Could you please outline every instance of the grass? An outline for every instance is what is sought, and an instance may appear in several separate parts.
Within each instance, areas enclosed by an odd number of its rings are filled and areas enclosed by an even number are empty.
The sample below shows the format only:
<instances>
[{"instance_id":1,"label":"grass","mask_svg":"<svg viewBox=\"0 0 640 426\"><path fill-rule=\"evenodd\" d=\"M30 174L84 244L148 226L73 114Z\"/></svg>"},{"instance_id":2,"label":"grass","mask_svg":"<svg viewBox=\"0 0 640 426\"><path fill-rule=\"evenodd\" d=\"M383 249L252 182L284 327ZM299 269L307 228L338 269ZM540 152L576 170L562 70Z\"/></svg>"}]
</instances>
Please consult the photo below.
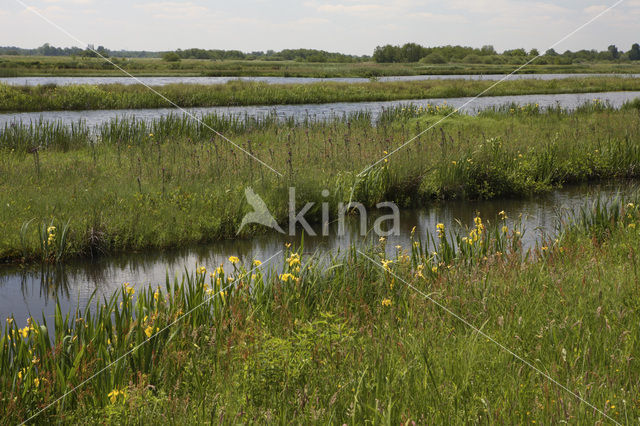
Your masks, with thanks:
<instances>
[{"instance_id":1,"label":"grass","mask_svg":"<svg viewBox=\"0 0 640 426\"><path fill-rule=\"evenodd\" d=\"M286 249L285 261L256 268L234 262L234 271L202 268L135 293L127 284L109 299L68 314L57 311L53 325L32 317L23 329L10 317L0 336L0 417L3 423L18 423L54 403L33 421L41 423L209 423L338 423L342 424L483 423L598 423L610 421L405 285L405 281L471 323L622 424L636 423L640 417L638 350L638 261L634 250L640 242L638 202L617 201L585 207L584 214L565 224L561 238L523 254L517 228L502 229L504 216L475 221L475 227L462 235L443 230L430 238L439 245L435 256L420 240L386 258L383 241L361 253L354 249L340 257L325 259L305 253L303 248ZM113 362L110 367L59 402L55 400Z\"/></svg>"},{"instance_id":2,"label":"grass","mask_svg":"<svg viewBox=\"0 0 640 426\"><path fill-rule=\"evenodd\" d=\"M282 225L288 217L288 188L295 185L298 209L309 201L317 202L305 217L319 222L321 202L328 202L333 216L339 203L354 199L370 207L381 201L394 201L401 206L423 205L435 199L482 199L529 196L547 191L562 184L612 178L634 178L640 175L640 116L636 101L617 111L597 101L570 112L558 108L542 111L535 105L488 110L475 117L455 115L424 134L406 148L359 177L364 168L443 117L450 109L438 107L419 108L407 106L388 110L374 123L365 111L328 122L279 122L275 117L245 121L214 116L204 119L253 154L284 174L280 178L197 123L173 116L148 123L123 120L103 125L87 140L81 124L74 130L36 125L7 127L0 133L0 259L5 262L53 261L133 250L176 247L234 237L244 214L250 210L243 191L249 185L261 196ZM49 245L43 246L43 228L57 227ZM244 227L241 238L265 231L261 226ZM321 190L329 189L330 197L322 197Z\"/></svg>"},{"instance_id":3,"label":"grass","mask_svg":"<svg viewBox=\"0 0 640 426\"><path fill-rule=\"evenodd\" d=\"M290 61L218 61L189 59L174 63L166 62L159 59L113 59L116 64L134 75L143 76L268 76L291 77L366 77L410 75L465 74L507 74L513 71L518 65L489 65L456 63L437 65L414 63L387 64L370 62L358 63L310 63ZM47 76L121 76L124 74L102 59L65 57L0 56L0 77ZM520 73L640 73L640 64L625 63L617 64L607 62L564 65L529 65Z\"/></svg>"},{"instance_id":4,"label":"grass","mask_svg":"<svg viewBox=\"0 0 640 426\"><path fill-rule=\"evenodd\" d=\"M176 84L154 87L155 90L181 107L294 104L342 102L381 101L412 99L463 97L474 96L490 88L483 96L600 92L611 91L631 91L640 90L640 79L620 77L589 77L583 78L552 80L522 80L506 81L492 89L495 81L439 80L392 82L345 83L327 82L308 84L273 84L237 81L213 85ZM173 105L141 85L130 85L112 84L95 86L91 85L74 85L14 86L0 83L0 111L92 110L107 109L164 108Z\"/></svg>"}]
</instances>

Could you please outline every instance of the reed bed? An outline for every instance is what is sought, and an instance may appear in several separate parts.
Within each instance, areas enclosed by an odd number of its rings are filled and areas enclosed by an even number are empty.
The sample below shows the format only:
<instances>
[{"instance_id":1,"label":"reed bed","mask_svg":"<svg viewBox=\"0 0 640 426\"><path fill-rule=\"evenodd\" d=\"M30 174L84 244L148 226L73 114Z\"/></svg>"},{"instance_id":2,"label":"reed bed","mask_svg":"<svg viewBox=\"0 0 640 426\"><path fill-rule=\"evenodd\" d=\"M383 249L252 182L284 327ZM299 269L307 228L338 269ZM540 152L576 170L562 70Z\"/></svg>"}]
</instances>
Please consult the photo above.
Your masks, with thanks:
<instances>
[{"instance_id":1,"label":"reed bed","mask_svg":"<svg viewBox=\"0 0 640 426\"><path fill-rule=\"evenodd\" d=\"M221 61L185 59L177 63L166 62L155 58L112 58L118 65L134 75L143 76L267 76L290 77L358 77L373 78L381 76L463 74L508 74L514 71L516 64L475 64L459 63L437 64L407 63L386 63L364 62L348 63L322 62L318 63L291 61L237 60L225 60ZM0 60L0 76L11 77L36 76L123 76L122 72L100 58L86 58L39 56L2 56ZM529 74L562 73L640 73L640 67L633 63L585 63L561 65L538 65L535 60L520 72Z\"/></svg>"},{"instance_id":2,"label":"reed bed","mask_svg":"<svg viewBox=\"0 0 640 426\"><path fill-rule=\"evenodd\" d=\"M281 225L288 219L288 187L295 186L299 208L309 202L317 203L305 216L310 222L319 221L321 203L329 202L331 215L336 215L338 203L356 200L371 208L381 201L393 201L402 206L424 205L436 199L482 199L531 196L568 183L617 178L637 178L640 171L640 115L633 104L619 111L602 104L575 111L541 111L534 106L475 117L456 115L425 133L400 152L363 173L365 168L451 111L437 107L399 107L382 115L375 124L365 112L327 122L314 121L281 123L271 117L259 122L227 120L227 135L247 151L279 170L284 177L279 177L224 140L206 132L200 125L175 116L149 124L138 122L117 122L106 125L82 144L80 136L64 141L67 129L50 137L52 144L33 145L30 135L47 134L25 126L10 131L25 135L15 138L5 130L0 136L0 260L26 262L99 255L129 250L175 247L235 237L242 217L250 210L243 191L250 186L261 196ZM45 225L61 230L68 224L64 242L53 240L57 252L43 251L41 229ZM266 231L261 226L244 227L240 238ZM321 196L322 189L329 189L329 197Z\"/></svg>"},{"instance_id":3,"label":"reed bed","mask_svg":"<svg viewBox=\"0 0 640 426\"><path fill-rule=\"evenodd\" d=\"M396 247L396 255L387 257L384 238L367 249L353 247L344 255L324 258L299 248L283 247L285 258L266 265L255 259L229 258L234 270L203 264L179 277L167 277L165 285L137 290L127 283L112 297L65 314L57 309L53 323L29 317L26 327L17 326L17 318L8 317L0 335L0 417L5 424L30 420L40 422L249 422L394 423L401 422L590 423L614 420L625 425L640 418L638 350L636 247L639 241L640 216L636 200L613 200L585 207L557 240L546 241L524 254L520 242L523 229L507 226L507 211L494 218L476 218L471 229L453 232L441 226L425 242L415 238L409 247ZM466 320L601 410L594 410L431 302L430 298ZM597 223L606 223L610 232L603 238L593 238Z\"/></svg>"},{"instance_id":4,"label":"reed bed","mask_svg":"<svg viewBox=\"0 0 640 426\"><path fill-rule=\"evenodd\" d=\"M394 82L345 83L325 82L310 84L274 84L240 81L232 81L225 84L209 85L174 84L153 88L179 107L201 107L251 105L306 104L341 102L384 101L409 99L448 98L474 96L490 88L483 96L571 93L579 93L640 90L640 79L624 77L584 77L558 80L508 80L492 88L494 81L462 80L437 80ZM12 86L0 83L0 111L94 110L107 109L164 108L174 106L142 85L74 85Z\"/></svg>"}]
</instances>

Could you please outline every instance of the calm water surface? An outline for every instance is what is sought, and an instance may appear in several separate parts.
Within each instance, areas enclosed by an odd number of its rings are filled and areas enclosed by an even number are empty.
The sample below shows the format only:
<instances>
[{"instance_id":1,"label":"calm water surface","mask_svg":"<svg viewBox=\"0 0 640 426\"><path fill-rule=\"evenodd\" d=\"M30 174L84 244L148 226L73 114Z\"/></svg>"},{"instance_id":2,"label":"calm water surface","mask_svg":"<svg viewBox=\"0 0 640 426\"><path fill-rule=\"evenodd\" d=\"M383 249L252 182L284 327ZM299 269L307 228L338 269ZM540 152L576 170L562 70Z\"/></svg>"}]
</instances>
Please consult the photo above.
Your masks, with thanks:
<instances>
[{"instance_id":1,"label":"calm water surface","mask_svg":"<svg viewBox=\"0 0 640 426\"><path fill-rule=\"evenodd\" d=\"M337 82L358 83L373 81L368 78L320 78L298 77L203 77L199 76L191 77L182 76L166 77L139 77L135 79L125 76L120 77L16 77L0 78L0 83L32 86L49 84L62 85L77 85L122 84L127 85L143 83L147 85L156 86L171 84L222 84L232 81L244 81L263 82L269 84L305 84L321 82ZM480 75L428 75L406 76L394 76L380 77L375 80L384 82L393 81L448 80L483 80L496 81L505 78L507 74L492 74ZM612 76L634 78L639 78L640 74L514 74L507 78L511 80L547 80L588 77L608 77Z\"/></svg>"},{"instance_id":2,"label":"calm water surface","mask_svg":"<svg viewBox=\"0 0 640 426\"><path fill-rule=\"evenodd\" d=\"M214 113L220 115L259 118L273 113L282 118L323 120L359 111L369 111L375 120L383 110L396 106L412 104L418 106L447 104L457 108L466 105L460 110L464 113L475 114L481 110L514 103L518 105L537 104L542 108L559 106L568 109L572 109L596 99L606 102L617 108L626 102L640 97L640 91L606 92L599 93L499 96L482 97L469 102L473 98L444 98L371 102L355 102L293 105L222 107L186 108L192 115L199 116ZM179 110L172 108L154 109L76 111L54 111L0 114L0 129L14 122L60 121L67 124L83 121L91 127L124 117L135 117L142 120L158 119L173 114L183 114Z\"/></svg>"}]
</instances>

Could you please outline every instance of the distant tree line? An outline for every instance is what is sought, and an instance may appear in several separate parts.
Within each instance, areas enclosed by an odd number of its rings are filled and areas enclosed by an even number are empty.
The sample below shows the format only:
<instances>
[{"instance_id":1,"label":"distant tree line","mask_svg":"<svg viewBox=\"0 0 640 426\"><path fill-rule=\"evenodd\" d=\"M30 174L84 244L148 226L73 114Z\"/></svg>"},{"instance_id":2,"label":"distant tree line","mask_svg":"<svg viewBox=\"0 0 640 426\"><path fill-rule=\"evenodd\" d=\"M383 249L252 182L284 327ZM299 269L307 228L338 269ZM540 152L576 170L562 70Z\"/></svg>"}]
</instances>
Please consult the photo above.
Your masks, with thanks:
<instances>
[{"instance_id":1,"label":"distant tree line","mask_svg":"<svg viewBox=\"0 0 640 426\"><path fill-rule=\"evenodd\" d=\"M200 59L223 60L271 60L275 61L282 60L289 60L307 62L357 62L371 59L367 56L347 55L345 54L312 49L287 49L277 52L273 50L245 53L238 50L216 50L194 49L186 49L173 52L168 52L163 55L164 58L170 60L175 58L174 54L181 59Z\"/></svg>"},{"instance_id":2,"label":"distant tree line","mask_svg":"<svg viewBox=\"0 0 640 426\"><path fill-rule=\"evenodd\" d=\"M162 58L168 61L178 61L182 59L236 60L290 60L308 62L357 62L372 59L368 56L358 56L312 49L287 49L277 52L273 50L245 53L238 50L200 49L195 48L170 52L132 51L121 50L117 51L108 49L102 46L95 47L91 45L84 49L76 47L61 48L52 46L47 43L35 49L27 49L15 47L0 47L0 55L43 56L66 56L97 57L98 53L103 56L108 57L147 58L153 57Z\"/></svg>"},{"instance_id":3,"label":"distant tree line","mask_svg":"<svg viewBox=\"0 0 640 426\"><path fill-rule=\"evenodd\" d=\"M28 49L11 46L0 46L0 55L21 56L69 56L92 57L98 57L97 51L101 55L107 57L123 57L134 58L157 57L161 56L161 52L140 51L112 50L106 49L103 45L96 48L91 44L84 49L77 47L68 47L64 48L52 46L48 43L46 43L38 48Z\"/></svg>"},{"instance_id":4,"label":"distant tree line","mask_svg":"<svg viewBox=\"0 0 640 426\"><path fill-rule=\"evenodd\" d=\"M372 57L366 55L358 56L313 49L295 49L256 51L247 53L237 50L205 49L191 49L159 52L147 51L110 50L101 45L96 48L91 45L84 49L77 47L56 47L47 43L35 49L26 49L12 46L0 47L0 55L45 56L68 56L95 57L99 54L106 57L139 58L162 58L173 63L185 59L232 60L288 60L306 62L358 62L370 60L381 63L392 63L421 62L431 64L461 63L480 64L503 64L520 63L539 55L538 50L512 49L499 53L490 45L479 48L455 46L425 47L415 43L407 43L401 46L387 45L376 47ZM621 51L613 44L603 51L591 50L567 51L559 53L551 49L535 61L538 64L552 64L565 65L582 62L605 61L640 61L640 44L634 43L629 51Z\"/></svg>"},{"instance_id":5,"label":"distant tree line","mask_svg":"<svg viewBox=\"0 0 640 426\"><path fill-rule=\"evenodd\" d=\"M496 52L493 46L488 45L480 48L457 46L425 47L415 43L407 43L401 46L387 45L376 47L373 54L373 61L381 63L393 63L420 62L432 64L441 64L454 62L478 64L486 64L519 63L538 56L539 52L536 48L528 52L524 49L507 50L501 53ZM635 61L640 60L640 44L634 43L628 52L621 51L614 45L609 46L607 50L602 51L592 50L581 50L574 52L568 50L563 53L558 53L552 49L548 50L541 57L536 60L536 64L569 64L582 62L603 61Z\"/></svg>"}]
</instances>

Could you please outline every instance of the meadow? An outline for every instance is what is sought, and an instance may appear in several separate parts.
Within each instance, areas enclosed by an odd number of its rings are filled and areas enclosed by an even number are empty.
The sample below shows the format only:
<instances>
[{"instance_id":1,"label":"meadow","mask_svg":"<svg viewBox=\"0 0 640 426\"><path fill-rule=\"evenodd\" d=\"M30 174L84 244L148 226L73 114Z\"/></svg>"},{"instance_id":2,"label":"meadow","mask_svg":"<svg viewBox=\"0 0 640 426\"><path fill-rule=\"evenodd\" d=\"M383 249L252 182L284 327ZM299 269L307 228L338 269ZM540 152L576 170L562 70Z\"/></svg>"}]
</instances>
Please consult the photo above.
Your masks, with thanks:
<instances>
[{"instance_id":1,"label":"meadow","mask_svg":"<svg viewBox=\"0 0 640 426\"><path fill-rule=\"evenodd\" d=\"M232 81L225 84L204 85L184 84L175 84L153 87L162 97L142 85L109 84L105 85L68 85L14 86L0 83L0 111L6 112L17 111L79 110L155 108L164 108L173 106L190 107L295 104L310 104L340 102L386 101L395 100L441 98L470 97L486 91L483 96L601 92L612 91L640 91L640 78L614 77L583 77L572 79L548 80L508 80L496 85L496 81L444 80L352 83L324 82L309 84L271 84L260 82Z\"/></svg>"},{"instance_id":2,"label":"meadow","mask_svg":"<svg viewBox=\"0 0 640 426\"><path fill-rule=\"evenodd\" d=\"M220 60L184 59L179 62L169 62L156 58L138 58L134 59L110 58L118 66L135 75L144 76L269 76L292 77L378 77L382 76L456 74L508 74L519 66L512 64L478 64L456 63L441 64L360 62L348 63L248 60ZM34 56L7 56L0 56L0 77L47 76L123 76L122 72L101 58ZM525 68L522 73L640 73L640 64L630 63L586 63L563 65L538 65L534 62Z\"/></svg>"},{"instance_id":3,"label":"meadow","mask_svg":"<svg viewBox=\"0 0 640 426\"><path fill-rule=\"evenodd\" d=\"M524 253L520 244L523 228L505 228L506 212L494 218L476 218L474 228L456 233L443 228L427 239L438 244L435 252L428 251L426 241L414 240L409 247L396 247L396 256L386 257L384 239L361 252L355 248L340 257L326 258L305 252L303 247L283 247L286 260L275 264L259 258L244 266L231 256L232 271L210 264L137 292L126 283L113 297L70 313L57 312L52 322L31 318L27 327L19 328L11 316L3 325L0 344L0 422L8 424L28 420L39 423L276 423L402 424L425 423L572 424L635 423L640 420L639 377L638 270L637 247L640 242L638 201L617 199L587 206L563 224L561 236ZM521 360L499 347L496 342L516 354ZM532 365L556 381L537 373Z\"/></svg>"},{"instance_id":4,"label":"meadow","mask_svg":"<svg viewBox=\"0 0 640 426\"><path fill-rule=\"evenodd\" d=\"M0 133L0 259L4 262L57 262L73 257L92 257L124 251L176 247L228 238L249 237L265 230L262 226L247 226L239 236L235 234L244 214L251 210L245 199L245 188L250 186L261 196L281 224L288 218L288 187L295 186L299 208L309 200L317 203L306 216L311 221L320 219L320 203L329 202L334 213L338 203L356 199L368 207L382 201L393 201L402 206L426 205L433 200L456 199L482 199L531 196L567 183L618 178L636 178L640 172L640 105L637 100L617 110L596 101L571 111L554 108L543 111L536 105L504 107L485 111L474 117L455 114L416 139L410 146L361 174L365 168L451 112L451 107L399 107L385 111L373 124L369 113L361 112L328 121L281 121L273 115L260 120L214 116L203 117L203 122L234 140L238 146L278 170L282 178L212 133L205 125L175 115L148 123L131 119L114 121L92 130L81 124L70 127L47 123L6 126ZM331 194L325 199L320 193L327 188ZM48 229L53 225L56 229L52 236Z\"/></svg>"}]
</instances>

